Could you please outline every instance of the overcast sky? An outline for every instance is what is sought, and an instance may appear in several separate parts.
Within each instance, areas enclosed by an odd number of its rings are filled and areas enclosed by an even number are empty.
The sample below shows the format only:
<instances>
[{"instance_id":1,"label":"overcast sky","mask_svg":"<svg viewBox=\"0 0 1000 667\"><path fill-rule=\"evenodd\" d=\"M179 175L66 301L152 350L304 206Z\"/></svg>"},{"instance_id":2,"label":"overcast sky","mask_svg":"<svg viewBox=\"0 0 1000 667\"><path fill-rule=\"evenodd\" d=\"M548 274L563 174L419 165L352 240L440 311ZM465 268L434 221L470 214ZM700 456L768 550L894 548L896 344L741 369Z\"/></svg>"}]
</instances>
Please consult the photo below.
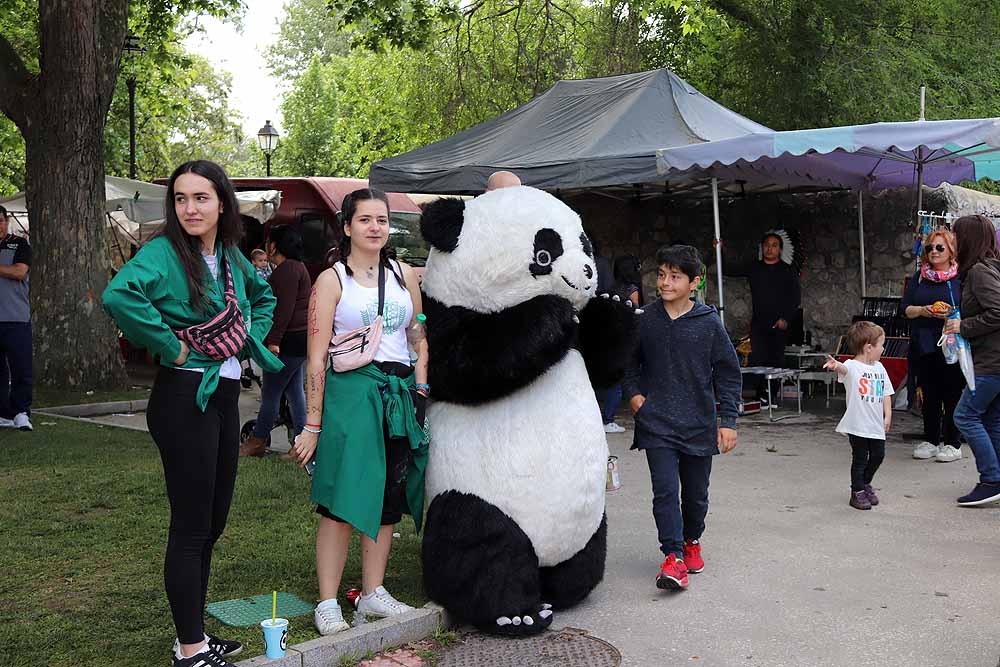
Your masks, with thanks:
<instances>
[{"instance_id":1,"label":"overcast sky","mask_svg":"<svg viewBox=\"0 0 1000 667\"><path fill-rule=\"evenodd\" d=\"M242 125L247 135L254 137L266 120L270 120L283 136L284 130L279 110L280 98L280 84L269 75L262 55L264 48L275 40L279 22L283 14L284 0L244 0L247 10L244 16L242 34L231 25L222 23L216 19L203 17L199 20L206 31L191 36L186 42L187 48L209 59L217 69L229 71L233 77L233 87L230 99L230 106L243 115Z\"/></svg>"}]
</instances>

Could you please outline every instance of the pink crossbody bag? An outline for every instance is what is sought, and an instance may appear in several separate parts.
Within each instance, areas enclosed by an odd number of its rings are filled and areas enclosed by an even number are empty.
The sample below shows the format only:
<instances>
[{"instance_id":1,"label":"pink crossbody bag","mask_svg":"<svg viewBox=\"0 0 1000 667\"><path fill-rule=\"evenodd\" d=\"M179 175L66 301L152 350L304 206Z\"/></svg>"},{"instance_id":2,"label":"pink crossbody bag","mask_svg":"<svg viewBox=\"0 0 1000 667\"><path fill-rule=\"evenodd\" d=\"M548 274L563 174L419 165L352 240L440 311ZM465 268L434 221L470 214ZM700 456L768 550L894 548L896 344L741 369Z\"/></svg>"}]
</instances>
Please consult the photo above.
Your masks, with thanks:
<instances>
[{"instance_id":1,"label":"pink crossbody bag","mask_svg":"<svg viewBox=\"0 0 1000 667\"><path fill-rule=\"evenodd\" d=\"M338 334L334 333L328 350L330 365L334 372L346 372L360 368L372 362L379 346L382 332L385 285L385 267L380 261L378 279L378 314L372 323L354 330ZM335 270L339 282L340 280L339 271ZM343 292L343 282L341 288Z\"/></svg>"},{"instance_id":2,"label":"pink crossbody bag","mask_svg":"<svg viewBox=\"0 0 1000 667\"><path fill-rule=\"evenodd\" d=\"M224 281L224 298L226 305L224 309L208 321L175 331L178 338L186 342L190 348L213 360L223 360L236 355L243 349L247 336L246 325L235 294L234 284L228 261L223 249L220 253L220 269L223 273Z\"/></svg>"}]
</instances>

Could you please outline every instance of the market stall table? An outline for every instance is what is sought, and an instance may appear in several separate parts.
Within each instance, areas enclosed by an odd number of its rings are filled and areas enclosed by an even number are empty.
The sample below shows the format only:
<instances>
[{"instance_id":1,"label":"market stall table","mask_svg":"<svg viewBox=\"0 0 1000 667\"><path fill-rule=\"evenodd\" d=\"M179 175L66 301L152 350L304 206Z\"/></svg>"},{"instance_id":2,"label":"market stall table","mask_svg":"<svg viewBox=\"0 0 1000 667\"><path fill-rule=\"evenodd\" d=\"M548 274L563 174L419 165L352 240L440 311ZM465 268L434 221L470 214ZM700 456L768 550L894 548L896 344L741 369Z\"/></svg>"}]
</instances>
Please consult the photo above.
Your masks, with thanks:
<instances>
[{"instance_id":1,"label":"market stall table","mask_svg":"<svg viewBox=\"0 0 1000 667\"><path fill-rule=\"evenodd\" d=\"M787 383L794 383L797 391L797 414L801 416L801 386L800 382L802 371L798 369L789 369L757 366L741 368L741 374L746 375L762 376L766 380L767 388L769 421L775 422L797 415L788 415L774 419L773 415L774 403L771 388L771 380L779 380L779 389Z\"/></svg>"}]
</instances>

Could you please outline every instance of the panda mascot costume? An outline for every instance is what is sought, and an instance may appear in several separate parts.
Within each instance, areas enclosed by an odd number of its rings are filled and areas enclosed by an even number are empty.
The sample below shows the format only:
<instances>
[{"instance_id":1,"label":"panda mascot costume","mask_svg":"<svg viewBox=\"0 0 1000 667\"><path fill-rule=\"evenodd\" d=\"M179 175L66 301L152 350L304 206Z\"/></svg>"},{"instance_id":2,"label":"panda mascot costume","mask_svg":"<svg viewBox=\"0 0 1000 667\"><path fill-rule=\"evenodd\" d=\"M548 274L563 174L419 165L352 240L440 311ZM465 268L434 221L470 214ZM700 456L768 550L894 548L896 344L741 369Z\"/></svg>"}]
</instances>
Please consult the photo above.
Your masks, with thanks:
<instances>
[{"instance_id":1,"label":"panda mascot costume","mask_svg":"<svg viewBox=\"0 0 1000 667\"><path fill-rule=\"evenodd\" d=\"M599 408L592 388L617 384L637 343L637 316L628 304L595 295L597 279L593 250L577 214L555 197L527 186L494 190L472 200L441 199L426 207L420 229L431 247L423 283L430 360L429 377L433 398L427 416L431 440L425 487L430 500L422 549L425 588L429 595L461 621L500 635L527 635L543 631L553 621L553 610L579 603L603 578L606 550L605 489L608 449Z\"/></svg>"}]
</instances>

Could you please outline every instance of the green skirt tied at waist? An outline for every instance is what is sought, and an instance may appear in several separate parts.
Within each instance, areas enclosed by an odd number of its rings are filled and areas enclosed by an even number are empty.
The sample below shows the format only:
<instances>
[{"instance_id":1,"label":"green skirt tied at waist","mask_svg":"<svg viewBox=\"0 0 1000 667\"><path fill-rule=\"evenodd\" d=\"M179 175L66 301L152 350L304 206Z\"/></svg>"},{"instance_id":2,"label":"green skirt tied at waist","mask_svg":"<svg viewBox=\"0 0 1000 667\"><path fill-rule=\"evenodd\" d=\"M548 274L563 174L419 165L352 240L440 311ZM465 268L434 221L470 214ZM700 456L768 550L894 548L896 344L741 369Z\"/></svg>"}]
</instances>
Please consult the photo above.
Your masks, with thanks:
<instances>
[{"instance_id":1,"label":"green skirt tied at waist","mask_svg":"<svg viewBox=\"0 0 1000 667\"><path fill-rule=\"evenodd\" d=\"M322 506L375 541L379 532L386 478L385 438L406 438L412 454L407 473L403 510L413 518L417 532L421 529L424 499L424 479L428 450L426 433L417 421L411 394L415 382L413 374L405 378L388 375L372 363L356 370L342 373L327 371L322 426L315 457L316 465L312 481L311 501Z\"/></svg>"}]
</instances>

